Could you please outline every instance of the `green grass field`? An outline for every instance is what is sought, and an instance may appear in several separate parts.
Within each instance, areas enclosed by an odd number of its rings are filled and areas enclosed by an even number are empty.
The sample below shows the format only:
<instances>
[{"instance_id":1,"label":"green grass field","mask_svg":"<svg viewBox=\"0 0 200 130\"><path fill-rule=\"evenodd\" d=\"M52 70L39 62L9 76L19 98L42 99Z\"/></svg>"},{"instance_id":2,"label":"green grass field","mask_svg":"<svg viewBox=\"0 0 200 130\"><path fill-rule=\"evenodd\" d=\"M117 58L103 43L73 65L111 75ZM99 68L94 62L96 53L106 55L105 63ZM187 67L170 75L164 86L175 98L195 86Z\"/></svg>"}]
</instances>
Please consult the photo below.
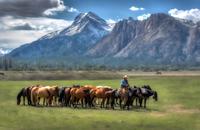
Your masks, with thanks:
<instances>
[{"instance_id":1,"label":"green grass field","mask_svg":"<svg viewBox=\"0 0 200 130\"><path fill-rule=\"evenodd\" d=\"M67 130L105 130L109 129L118 130L123 130L127 129L134 130L200 130L200 76L168 76L170 77L164 76L161 77L151 76L144 77L141 76L137 77L131 77L129 81L131 85L139 85L148 84L159 93L159 101L154 103L153 99L149 99L147 109L134 109L129 111L121 110L92 109L85 109L77 108L79 109L54 107L49 108L43 107L38 108L34 107L19 105L21 106L16 106L16 96L19 90L23 87L40 83L44 85L66 85L79 84L108 85L118 89L120 79L112 80L80 80L54 81L56 80L48 81L0 81L0 130L42 130L47 129L49 130L54 129L58 130L62 129Z\"/></svg>"}]
</instances>

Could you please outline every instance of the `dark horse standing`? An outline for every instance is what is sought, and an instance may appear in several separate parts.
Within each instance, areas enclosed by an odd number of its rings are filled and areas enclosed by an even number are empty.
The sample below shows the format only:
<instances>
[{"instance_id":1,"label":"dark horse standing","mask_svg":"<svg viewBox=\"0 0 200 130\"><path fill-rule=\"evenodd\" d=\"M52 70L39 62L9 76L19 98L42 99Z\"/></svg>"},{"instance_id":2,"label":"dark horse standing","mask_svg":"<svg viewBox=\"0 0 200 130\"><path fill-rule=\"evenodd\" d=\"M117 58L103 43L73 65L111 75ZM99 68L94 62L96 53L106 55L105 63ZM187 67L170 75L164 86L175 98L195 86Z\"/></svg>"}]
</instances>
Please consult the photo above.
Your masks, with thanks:
<instances>
[{"instance_id":1,"label":"dark horse standing","mask_svg":"<svg viewBox=\"0 0 200 130\"><path fill-rule=\"evenodd\" d=\"M23 96L23 105L25 105L25 96L27 99L27 104L30 105L31 105L31 87L24 87L26 88L22 88L17 95L17 105L20 105L21 100L21 96Z\"/></svg>"},{"instance_id":2,"label":"dark horse standing","mask_svg":"<svg viewBox=\"0 0 200 130\"><path fill-rule=\"evenodd\" d=\"M71 104L69 104L71 96L70 93L71 87L62 87L59 91L59 99L58 100L62 107L63 106L68 106Z\"/></svg>"},{"instance_id":3,"label":"dark horse standing","mask_svg":"<svg viewBox=\"0 0 200 130\"><path fill-rule=\"evenodd\" d=\"M140 106L141 107L142 107L142 103L144 99L144 108L146 108L146 103L148 98L152 96L154 97L152 98L156 101L158 101L158 95L156 91L153 91L149 85L147 85L140 88L140 93L141 93L139 98Z\"/></svg>"}]
</instances>

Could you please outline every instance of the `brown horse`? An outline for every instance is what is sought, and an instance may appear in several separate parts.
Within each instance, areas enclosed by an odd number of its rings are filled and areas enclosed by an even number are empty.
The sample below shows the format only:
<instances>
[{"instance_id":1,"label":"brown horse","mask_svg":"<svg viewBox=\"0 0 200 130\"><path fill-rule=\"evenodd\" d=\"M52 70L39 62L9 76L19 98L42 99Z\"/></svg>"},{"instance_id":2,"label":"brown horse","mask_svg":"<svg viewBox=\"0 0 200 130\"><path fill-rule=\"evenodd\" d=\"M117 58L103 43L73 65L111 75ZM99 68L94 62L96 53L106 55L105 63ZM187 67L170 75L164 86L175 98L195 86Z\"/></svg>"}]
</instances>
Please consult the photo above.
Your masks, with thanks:
<instances>
[{"instance_id":1,"label":"brown horse","mask_svg":"<svg viewBox=\"0 0 200 130\"><path fill-rule=\"evenodd\" d=\"M120 107L121 109L125 109L126 105L128 110L129 110L129 89L127 88L121 88L118 90L120 102ZM122 104L123 102L123 106Z\"/></svg>"},{"instance_id":2,"label":"brown horse","mask_svg":"<svg viewBox=\"0 0 200 130\"><path fill-rule=\"evenodd\" d=\"M32 87L31 91L31 95L32 103L34 106L39 106L40 100L42 97L43 99L43 106L45 105L45 101L47 101L46 104L46 106L50 106L51 105L52 97L51 91L48 90L50 90L49 87L46 87L39 85Z\"/></svg>"},{"instance_id":3,"label":"brown horse","mask_svg":"<svg viewBox=\"0 0 200 130\"><path fill-rule=\"evenodd\" d=\"M39 85L35 85L37 86L32 86L31 90L30 88L31 93L31 97L32 105L34 106L38 105L37 102L38 98L37 100L37 92L40 87L43 87Z\"/></svg>"},{"instance_id":4,"label":"brown horse","mask_svg":"<svg viewBox=\"0 0 200 130\"><path fill-rule=\"evenodd\" d=\"M101 105L100 106L101 108L104 107L105 101L108 95L105 94L106 92L111 90L113 89L109 88L105 87L106 88L102 87L100 88L95 88L91 90L91 96L90 94L91 97L92 103L94 99L97 98L102 99Z\"/></svg>"},{"instance_id":5,"label":"brown horse","mask_svg":"<svg viewBox=\"0 0 200 130\"><path fill-rule=\"evenodd\" d=\"M73 106L73 107L77 107L77 105L80 99L81 103L81 106L84 107L84 99L85 101L85 106L86 108L88 104L90 108L90 89L92 88L84 87L83 86L79 88L71 88L70 92L71 98L71 102Z\"/></svg>"},{"instance_id":6,"label":"brown horse","mask_svg":"<svg viewBox=\"0 0 200 130\"><path fill-rule=\"evenodd\" d=\"M43 88L47 88L49 93L50 93L50 105L52 105L52 101L54 98L54 105L57 105L57 97L59 97L59 87L57 86L46 86ZM45 98L44 97L44 99L45 99Z\"/></svg>"}]
</instances>

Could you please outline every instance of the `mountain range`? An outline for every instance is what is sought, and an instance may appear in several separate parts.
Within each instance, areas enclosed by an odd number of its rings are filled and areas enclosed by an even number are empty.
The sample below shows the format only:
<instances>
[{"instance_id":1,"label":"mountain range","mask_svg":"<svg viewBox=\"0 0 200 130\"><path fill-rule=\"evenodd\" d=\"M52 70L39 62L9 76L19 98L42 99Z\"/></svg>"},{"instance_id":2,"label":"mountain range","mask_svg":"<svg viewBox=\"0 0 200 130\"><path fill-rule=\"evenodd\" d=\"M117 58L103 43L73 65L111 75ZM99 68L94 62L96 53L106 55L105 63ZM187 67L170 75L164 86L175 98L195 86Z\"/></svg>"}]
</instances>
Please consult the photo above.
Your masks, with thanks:
<instances>
[{"instance_id":1,"label":"mountain range","mask_svg":"<svg viewBox=\"0 0 200 130\"><path fill-rule=\"evenodd\" d=\"M141 21L132 19L133 18L124 19L116 23L114 27L112 27L103 19L92 12L82 13L77 16L71 26L59 31L52 32L31 43L27 44L15 49L7 55L10 57L17 60L41 59L56 61L59 59L68 59L68 62L73 62L74 58L79 59L82 61L90 63L101 63L109 65L125 64L142 64L155 65L159 64L164 65L198 65L200 62L200 22L195 23L191 21L175 18L166 14L161 13L153 14L145 20Z\"/></svg>"}]
</instances>

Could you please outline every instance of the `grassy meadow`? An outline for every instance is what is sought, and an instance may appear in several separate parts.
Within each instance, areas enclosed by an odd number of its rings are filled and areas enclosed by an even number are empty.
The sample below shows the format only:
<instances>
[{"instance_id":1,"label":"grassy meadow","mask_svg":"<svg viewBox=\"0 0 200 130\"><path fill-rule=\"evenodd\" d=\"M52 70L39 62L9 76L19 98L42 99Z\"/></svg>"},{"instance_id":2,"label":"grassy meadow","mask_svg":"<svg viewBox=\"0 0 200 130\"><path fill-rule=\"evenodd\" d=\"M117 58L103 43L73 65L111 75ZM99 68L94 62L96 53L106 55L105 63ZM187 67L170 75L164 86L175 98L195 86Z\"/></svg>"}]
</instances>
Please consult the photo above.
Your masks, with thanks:
<instances>
[{"instance_id":1,"label":"grassy meadow","mask_svg":"<svg viewBox=\"0 0 200 130\"><path fill-rule=\"evenodd\" d=\"M20 88L34 84L51 85L68 86L74 84L80 84L107 85L117 89L119 86L120 79L94 80L52 80L30 81L0 81L0 130L42 130L46 129L51 130L52 129L61 130L59 129L68 130L110 130L108 129L117 130L166 130L200 130L200 76L133 76L129 78L130 85L140 85L149 84L152 88L158 92L159 97L159 101L155 102L152 98L148 101L147 109L142 109L122 110L98 109L100 108L92 109L84 109L80 108L76 109L63 107L47 107L34 107L19 105L21 106L16 106L16 96Z\"/></svg>"}]
</instances>

